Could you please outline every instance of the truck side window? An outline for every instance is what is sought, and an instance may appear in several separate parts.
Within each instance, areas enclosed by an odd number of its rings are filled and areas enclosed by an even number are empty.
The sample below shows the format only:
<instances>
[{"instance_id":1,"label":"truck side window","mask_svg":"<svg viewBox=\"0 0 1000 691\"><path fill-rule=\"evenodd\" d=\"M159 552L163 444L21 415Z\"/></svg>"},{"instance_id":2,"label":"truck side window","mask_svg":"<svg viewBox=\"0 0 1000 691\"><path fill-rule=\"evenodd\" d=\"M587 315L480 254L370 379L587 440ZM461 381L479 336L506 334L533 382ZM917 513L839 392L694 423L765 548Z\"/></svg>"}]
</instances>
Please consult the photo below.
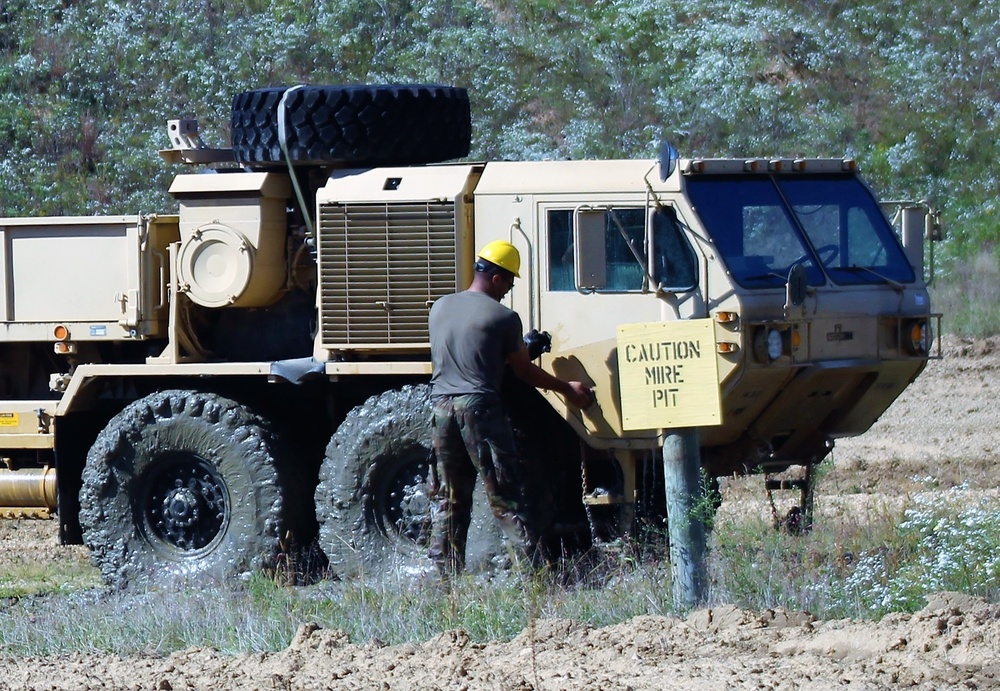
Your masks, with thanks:
<instances>
[{"instance_id":1,"label":"truck side window","mask_svg":"<svg viewBox=\"0 0 1000 691\"><path fill-rule=\"evenodd\" d=\"M574 272L572 210L548 210L547 217L549 272L549 291L575 291Z\"/></svg>"},{"instance_id":2,"label":"truck side window","mask_svg":"<svg viewBox=\"0 0 1000 691\"><path fill-rule=\"evenodd\" d=\"M645 209L618 208L605 213L606 230L605 234L608 272L608 291L642 291L645 276L648 251L646 246ZM636 260L636 254L643 259L642 265Z\"/></svg>"},{"instance_id":3,"label":"truck side window","mask_svg":"<svg viewBox=\"0 0 1000 691\"><path fill-rule=\"evenodd\" d=\"M653 277L663 289L678 292L692 289L697 282L696 258L691 247L685 238L674 207L662 207L653 214L653 230L654 256Z\"/></svg>"},{"instance_id":4,"label":"truck side window","mask_svg":"<svg viewBox=\"0 0 1000 691\"><path fill-rule=\"evenodd\" d=\"M642 290L645 267L636 260L635 252L645 262L647 251L645 239L645 211L641 208L616 208L604 212L605 240L608 284L601 292L625 292ZM549 291L575 291L574 277L573 232L573 210L569 209L547 211L548 252L549 260Z\"/></svg>"}]
</instances>

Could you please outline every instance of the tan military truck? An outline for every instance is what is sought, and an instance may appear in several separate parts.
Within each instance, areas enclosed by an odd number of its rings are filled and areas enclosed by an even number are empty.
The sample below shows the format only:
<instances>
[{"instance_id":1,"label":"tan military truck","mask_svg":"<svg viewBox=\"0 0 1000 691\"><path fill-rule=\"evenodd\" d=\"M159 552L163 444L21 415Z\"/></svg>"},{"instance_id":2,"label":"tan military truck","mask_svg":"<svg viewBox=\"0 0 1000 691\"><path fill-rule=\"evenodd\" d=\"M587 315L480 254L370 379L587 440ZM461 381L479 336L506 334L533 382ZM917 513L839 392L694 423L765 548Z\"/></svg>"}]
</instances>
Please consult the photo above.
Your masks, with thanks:
<instances>
[{"instance_id":1,"label":"tan military truck","mask_svg":"<svg viewBox=\"0 0 1000 691\"><path fill-rule=\"evenodd\" d=\"M664 518L660 445L671 426L698 425L702 466L709 477L812 466L828 455L837 438L863 433L921 371L934 348L922 249L933 218L922 205L903 205L902 244L883 208L848 159L684 159L667 152L658 160L439 163L469 154L469 99L463 89L427 86L303 87L252 90L233 99L232 149L205 148L192 121L172 121L166 160L199 166L170 185L179 213L105 217L0 218L0 455L0 501L5 516L58 516L62 541L86 543L110 584L232 575L279 561L316 538L335 574L418 562L428 535L428 309L437 298L467 286L476 249L492 239L510 240L523 254L522 277L506 300L530 330L551 335L538 360L551 373L593 382L598 403L580 412L557 396L511 387L511 417L534 478L530 490L544 507L546 539L558 550L578 550ZM488 559L496 547L488 516L480 516L469 559Z\"/></svg>"}]
</instances>

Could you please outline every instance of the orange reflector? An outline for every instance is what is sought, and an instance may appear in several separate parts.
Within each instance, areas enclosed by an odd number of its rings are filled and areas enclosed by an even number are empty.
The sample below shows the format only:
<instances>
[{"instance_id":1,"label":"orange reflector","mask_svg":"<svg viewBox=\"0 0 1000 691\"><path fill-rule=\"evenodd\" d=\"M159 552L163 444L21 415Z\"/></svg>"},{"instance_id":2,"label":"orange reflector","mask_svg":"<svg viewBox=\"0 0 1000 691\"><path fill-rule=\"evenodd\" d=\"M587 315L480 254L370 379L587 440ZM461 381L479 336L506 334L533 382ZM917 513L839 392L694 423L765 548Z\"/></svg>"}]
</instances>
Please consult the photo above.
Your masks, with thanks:
<instances>
[{"instance_id":1,"label":"orange reflector","mask_svg":"<svg viewBox=\"0 0 1000 691\"><path fill-rule=\"evenodd\" d=\"M739 348L737 344L733 342L719 342L717 345L717 351L720 353L732 353L737 352Z\"/></svg>"},{"instance_id":2,"label":"orange reflector","mask_svg":"<svg viewBox=\"0 0 1000 691\"><path fill-rule=\"evenodd\" d=\"M793 349L798 348L801 344L801 336L798 329L792 329L790 337L790 344Z\"/></svg>"},{"instance_id":3,"label":"orange reflector","mask_svg":"<svg viewBox=\"0 0 1000 691\"><path fill-rule=\"evenodd\" d=\"M66 340L70 336L69 331L67 327L63 325L58 325L53 329L53 334L56 339L60 341Z\"/></svg>"},{"instance_id":4,"label":"orange reflector","mask_svg":"<svg viewBox=\"0 0 1000 691\"><path fill-rule=\"evenodd\" d=\"M774 160L769 162L769 169L775 172L781 172L783 168L784 163L780 160Z\"/></svg>"},{"instance_id":5,"label":"orange reflector","mask_svg":"<svg viewBox=\"0 0 1000 691\"><path fill-rule=\"evenodd\" d=\"M793 162L793 170L800 172L805 171L807 167L807 162L802 159L798 159Z\"/></svg>"},{"instance_id":6,"label":"orange reflector","mask_svg":"<svg viewBox=\"0 0 1000 691\"><path fill-rule=\"evenodd\" d=\"M720 311L715 314L716 322L723 323L727 323L736 321L737 317L737 313L729 311Z\"/></svg>"}]
</instances>

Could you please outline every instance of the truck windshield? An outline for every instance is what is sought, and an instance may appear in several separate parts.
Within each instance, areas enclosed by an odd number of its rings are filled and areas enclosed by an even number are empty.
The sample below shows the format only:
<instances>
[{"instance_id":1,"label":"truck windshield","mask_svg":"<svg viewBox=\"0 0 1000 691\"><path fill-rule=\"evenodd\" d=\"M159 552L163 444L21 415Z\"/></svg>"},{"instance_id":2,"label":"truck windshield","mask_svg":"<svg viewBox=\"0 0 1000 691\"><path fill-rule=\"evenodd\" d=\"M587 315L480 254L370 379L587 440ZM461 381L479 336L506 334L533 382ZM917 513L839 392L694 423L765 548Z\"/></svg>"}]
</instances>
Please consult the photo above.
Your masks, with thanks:
<instances>
[{"instance_id":1,"label":"truck windshield","mask_svg":"<svg viewBox=\"0 0 1000 691\"><path fill-rule=\"evenodd\" d=\"M827 272L834 282L843 285L892 282L909 283L915 280L913 271L883 212L867 189L853 176L824 176L796 177L787 176L777 178L778 183Z\"/></svg>"},{"instance_id":2,"label":"truck windshield","mask_svg":"<svg viewBox=\"0 0 1000 691\"><path fill-rule=\"evenodd\" d=\"M719 249L735 280L748 289L784 286L790 269L797 264L805 266L808 285L823 285L829 278L841 285L913 282L914 274L886 218L867 189L852 175L805 176L692 176L687 179L688 192L700 218Z\"/></svg>"}]
</instances>

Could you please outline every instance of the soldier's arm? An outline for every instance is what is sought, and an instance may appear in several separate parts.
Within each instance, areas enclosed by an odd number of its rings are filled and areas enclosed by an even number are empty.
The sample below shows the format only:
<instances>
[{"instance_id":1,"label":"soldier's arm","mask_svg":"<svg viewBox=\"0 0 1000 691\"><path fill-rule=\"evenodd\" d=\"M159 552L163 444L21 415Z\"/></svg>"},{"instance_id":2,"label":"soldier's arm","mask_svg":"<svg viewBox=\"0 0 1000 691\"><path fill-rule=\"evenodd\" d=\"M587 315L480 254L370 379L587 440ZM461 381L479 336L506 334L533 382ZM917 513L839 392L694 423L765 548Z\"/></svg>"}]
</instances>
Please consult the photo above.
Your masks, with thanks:
<instances>
[{"instance_id":1,"label":"soldier's arm","mask_svg":"<svg viewBox=\"0 0 1000 691\"><path fill-rule=\"evenodd\" d=\"M584 409L593 403L594 397L592 390L583 382L563 380L550 374L531 361L528 352L527 347L522 344L520 348L508 356L508 362L516 375L524 382L534 387L554 391L564 396L571 404Z\"/></svg>"}]
</instances>

